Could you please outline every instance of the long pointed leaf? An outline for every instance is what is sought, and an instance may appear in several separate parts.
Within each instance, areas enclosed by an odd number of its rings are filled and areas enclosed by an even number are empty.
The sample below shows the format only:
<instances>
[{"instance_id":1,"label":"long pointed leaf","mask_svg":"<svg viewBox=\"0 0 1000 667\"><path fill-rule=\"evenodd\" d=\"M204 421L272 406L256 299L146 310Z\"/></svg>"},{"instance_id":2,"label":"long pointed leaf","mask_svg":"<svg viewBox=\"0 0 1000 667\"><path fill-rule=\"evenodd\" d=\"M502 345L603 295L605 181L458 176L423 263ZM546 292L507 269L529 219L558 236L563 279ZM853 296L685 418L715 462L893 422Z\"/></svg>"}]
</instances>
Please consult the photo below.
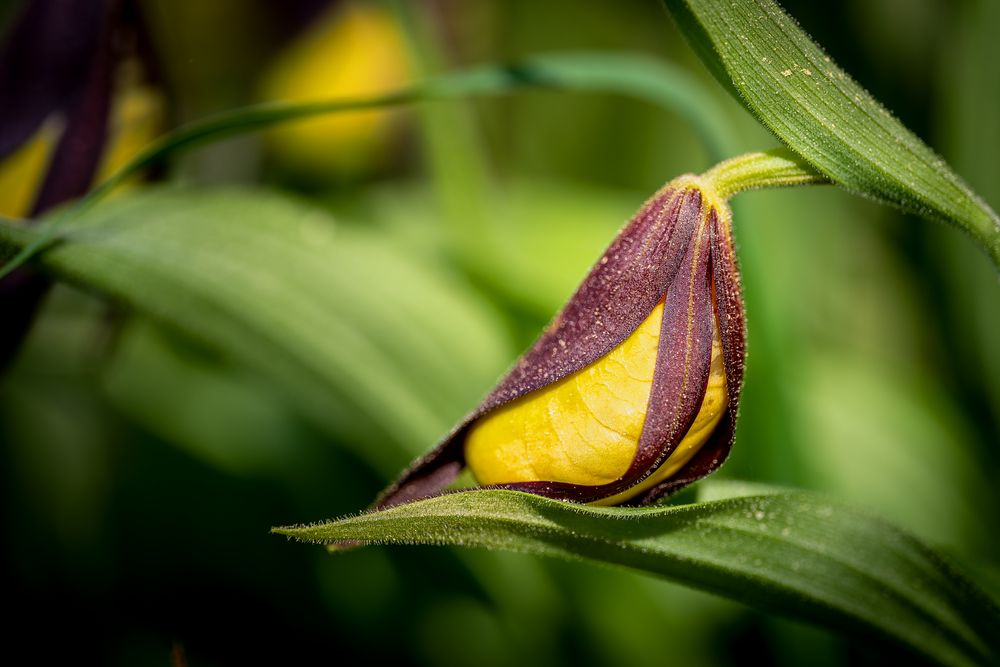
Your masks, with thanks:
<instances>
[{"instance_id":1,"label":"long pointed leaf","mask_svg":"<svg viewBox=\"0 0 1000 667\"><path fill-rule=\"evenodd\" d=\"M952 223L970 233L1000 269L1000 218L939 157L835 64L773 0L664 0L695 49L712 71L765 126L830 180L853 191L935 219Z\"/></svg>"},{"instance_id":2,"label":"long pointed leaf","mask_svg":"<svg viewBox=\"0 0 1000 667\"><path fill-rule=\"evenodd\" d=\"M274 529L279 533L304 541L327 543L354 541L375 543L448 544L506 550L614 564L659 575L766 609L866 636L887 638L948 665L991 664L1000 658L1000 612L994 603L949 563L913 537L882 520L808 493L786 491L679 506L638 509L577 505L510 491L475 490L447 495L321 524Z\"/></svg>"},{"instance_id":3,"label":"long pointed leaf","mask_svg":"<svg viewBox=\"0 0 1000 667\"><path fill-rule=\"evenodd\" d=\"M39 256L39 266L56 277L111 296L184 333L233 360L260 371L285 390L309 414L363 449L388 474L438 436L466 409L470 397L481 394L512 356L500 320L457 280L417 260L370 230L340 224L320 211L272 194L227 190L203 191L177 188L140 192L96 207L77 220L63 241ZM33 228L0 224L0 253L25 247L42 233Z\"/></svg>"}]
</instances>

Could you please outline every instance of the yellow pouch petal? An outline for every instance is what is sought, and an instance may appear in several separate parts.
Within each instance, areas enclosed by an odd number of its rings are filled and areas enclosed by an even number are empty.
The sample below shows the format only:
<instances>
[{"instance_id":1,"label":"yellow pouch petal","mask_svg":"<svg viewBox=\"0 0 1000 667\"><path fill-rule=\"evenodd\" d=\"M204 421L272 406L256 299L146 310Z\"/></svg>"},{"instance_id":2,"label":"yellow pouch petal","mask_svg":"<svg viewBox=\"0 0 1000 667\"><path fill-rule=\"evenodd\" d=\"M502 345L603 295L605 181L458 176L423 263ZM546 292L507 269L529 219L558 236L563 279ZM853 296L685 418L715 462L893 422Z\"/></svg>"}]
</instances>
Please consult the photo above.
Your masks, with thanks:
<instances>
[{"instance_id":1,"label":"yellow pouch petal","mask_svg":"<svg viewBox=\"0 0 1000 667\"><path fill-rule=\"evenodd\" d=\"M482 485L534 481L555 481L586 485L600 485L615 481L627 471L635 455L645 418L654 374L663 309L661 301L633 334L601 359L559 381L513 401L480 419L470 430L464 447L467 466ZM717 326L713 330L711 371L704 401L688 433L665 463L642 483L622 493L599 501L600 505L620 503L666 479L682 467L707 440L725 412L727 402L721 343Z\"/></svg>"}]
</instances>

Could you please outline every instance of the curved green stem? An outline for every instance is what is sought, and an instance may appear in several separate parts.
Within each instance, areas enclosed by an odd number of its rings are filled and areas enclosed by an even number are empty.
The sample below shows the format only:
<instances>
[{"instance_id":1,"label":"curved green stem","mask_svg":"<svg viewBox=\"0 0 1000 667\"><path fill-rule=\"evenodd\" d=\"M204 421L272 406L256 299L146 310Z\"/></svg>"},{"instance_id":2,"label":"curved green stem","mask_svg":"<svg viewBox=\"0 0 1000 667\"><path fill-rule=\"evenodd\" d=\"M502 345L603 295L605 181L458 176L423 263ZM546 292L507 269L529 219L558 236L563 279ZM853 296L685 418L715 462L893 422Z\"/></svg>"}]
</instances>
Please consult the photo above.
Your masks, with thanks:
<instances>
[{"instance_id":1,"label":"curved green stem","mask_svg":"<svg viewBox=\"0 0 1000 667\"><path fill-rule=\"evenodd\" d=\"M831 184L829 179L816 171L797 155L788 149L781 147L762 152L748 153L721 162L701 176L716 192L721 198L728 199L735 195L748 190L801 185Z\"/></svg>"},{"instance_id":2,"label":"curved green stem","mask_svg":"<svg viewBox=\"0 0 1000 667\"><path fill-rule=\"evenodd\" d=\"M614 92L647 100L681 114L704 140L709 153L714 156L730 143L729 132L713 100L698 82L681 69L643 56L590 53L563 53L533 56L508 65L484 65L445 74L390 93L366 98L338 99L304 103L267 103L223 112L176 129L155 142L119 171L75 203L57 211L49 217L41 234L0 267L0 280L41 250L54 243L63 227L103 198L125 180L146 168L182 151L231 136L257 131L275 125L325 114L405 105L423 101L501 95L531 88L546 88L560 90Z\"/></svg>"}]
</instances>

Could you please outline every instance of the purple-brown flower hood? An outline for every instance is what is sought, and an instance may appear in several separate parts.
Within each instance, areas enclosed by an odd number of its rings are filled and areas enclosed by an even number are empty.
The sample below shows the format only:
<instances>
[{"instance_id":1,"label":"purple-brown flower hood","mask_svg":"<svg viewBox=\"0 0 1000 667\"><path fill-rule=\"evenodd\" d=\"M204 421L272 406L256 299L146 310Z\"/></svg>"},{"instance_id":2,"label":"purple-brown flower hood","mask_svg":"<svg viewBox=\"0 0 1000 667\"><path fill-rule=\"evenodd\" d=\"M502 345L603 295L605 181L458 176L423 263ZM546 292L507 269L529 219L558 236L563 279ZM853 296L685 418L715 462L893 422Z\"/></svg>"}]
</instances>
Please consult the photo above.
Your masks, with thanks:
<instances>
[{"instance_id":1,"label":"purple-brown flower hood","mask_svg":"<svg viewBox=\"0 0 1000 667\"><path fill-rule=\"evenodd\" d=\"M697 177L685 175L667 184L647 202L617 236L552 323L475 410L470 413L435 448L415 462L377 501L382 508L441 493L464 468L464 440L471 425L484 415L535 390L556 382L600 359L631 335L662 299L664 308L653 380L640 440L631 466L616 482L595 486L549 481L508 483L491 487L524 491L569 501L590 502L615 495L645 480L670 456L689 428L703 401L710 368L714 317L721 338L728 403L720 424L691 460L675 474L630 500L631 504L647 504L697 480L718 468L728 455L732 443L745 362L745 322L739 275L733 248L728 205Z\"/></svg>"}]
</instances>

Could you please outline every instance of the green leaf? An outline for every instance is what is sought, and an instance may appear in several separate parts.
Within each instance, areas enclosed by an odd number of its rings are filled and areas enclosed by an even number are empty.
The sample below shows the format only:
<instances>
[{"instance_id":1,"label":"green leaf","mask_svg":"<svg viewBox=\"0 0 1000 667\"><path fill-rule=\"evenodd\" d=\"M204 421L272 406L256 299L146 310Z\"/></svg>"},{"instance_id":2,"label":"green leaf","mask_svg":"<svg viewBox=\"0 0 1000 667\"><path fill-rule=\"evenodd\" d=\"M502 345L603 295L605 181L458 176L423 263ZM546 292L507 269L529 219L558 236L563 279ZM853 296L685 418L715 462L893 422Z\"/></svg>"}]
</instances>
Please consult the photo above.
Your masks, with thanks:
<instances>
[{"instance_id":1,"label":"green leaf","mask_svg":"<svg viewBox=\"0 0 1000 667\"><path fill-rule=\"evenodd\" d=\"M598 52L578 52L535 56L509 67L511 73L536 86L579 92L612 92L644 100L675 112L691 125L706 148L712 162L718 162L732 153L736 139L722 109L709 90L690 73L682 68L665 61L634 54Z\"/></svg>"},{"instance_id":2,"label":"green leaf","mask_svg":"<svg viewBox=\"0 0 1000 667\"><path fill-rule=\"evenodd\" d=\"M208 464L234 476L249 476L284 472L287 461L303 454L301 444L293 437L295 425L290 410L251 373L219 362L199 348L191 350L161 329L139 318L133 318L118 335L114 357L105 366L102 381L104 391L116 409L144 428Z\"/></svg>"},{"instance_id":3,"label":"green leaf","mask_svg":"<svg viewBox=\"0 0 1000 667\"><path fill-rule=\"evenodd\" d=\"M325 523L274 529L278 533L309 542L361 541L366 543L447 544L496 549L615 564L661 576L768 610L865 636L887 638L949 665L987 664L1000 659L1000 609L950 563L915 538L888 523L825 498L801 492L783 491L678 506L641 508L608 508L570 504L512 491L474 490L441 496ZM725 489L711 491L715 497L728 494ZM736 495L755 490L738 486Z\"/></svg>"},{"instance_id":4,"label":"green leaf","mask_svg":"<svg viewBox=\"0 0 1000 667\"><path fill-rule=\"evenodd\" d=\"M376 96L302 103L266 103L227 111L190 123L164 135L73 206L62 209L52 217L46 234L37 236L0 267L0 280L56 239L60 230L135 174L172 156L224 138L258 131L280 124L328 114L397 106L424 101L510 94L527 88L550 88L581 91L616 92L643 98L677 112L692 124L715 157L732 142L721 112L711 96L696 79L677 67L639 55L587 53L565 53L534 56L511 64L478 66L433 78L404 89Z\"/></svg>"},{"instance_id":5,"label":"green leaf","mask_svg":"<svg viewBox=\"0 0 1000 667\"><path fill-rule=\"evenodd\" d=\"M939 157L844 72L819 48L773 0L665 0L667 6L710 69L767 128L833 182L853 191L966 229L982 246L1000 269L1000 218Z\"/></svg>"},{"instance_id":6,"label":"green leaf","mask_svg":"<svg viewBox=\"0 0 1000 667\"><path fill-rule=\"evenodd\" d=\"M646 195L581 185L538 180L509 182L487 194L482 203L489 213L489 226L497 232L488 244L481 241L469 249L469 262L475 264L475 277L491 290L537 317L537 326L543 326L569 297L608 244ZM445 240L432 238L435 231L441 232L440 216L425 188L393 187L380 189L371 199L374 219L412 248L429 247L425 252L440 252Z\"/></svg>"},{"instance_id":7,"label":"green leaf","mask_svg":"<svg viewBox=\"0 0 1000 667\"><path fill-rule=\"evenodd\" d=\"M118 299L269 377L285 389L295 404L360 448L361 453L388 475L446 431L489 386L513 356L503 321L457 278L416 259L373 231L339 223L321 211L272 195L242 191L177 189L157 189L117 199L84 213L61 242L39 256L39 266L59 277ZM0 223L0 248L13 252L37 239L44 230Z\"/></svg>"}]
</instances>

